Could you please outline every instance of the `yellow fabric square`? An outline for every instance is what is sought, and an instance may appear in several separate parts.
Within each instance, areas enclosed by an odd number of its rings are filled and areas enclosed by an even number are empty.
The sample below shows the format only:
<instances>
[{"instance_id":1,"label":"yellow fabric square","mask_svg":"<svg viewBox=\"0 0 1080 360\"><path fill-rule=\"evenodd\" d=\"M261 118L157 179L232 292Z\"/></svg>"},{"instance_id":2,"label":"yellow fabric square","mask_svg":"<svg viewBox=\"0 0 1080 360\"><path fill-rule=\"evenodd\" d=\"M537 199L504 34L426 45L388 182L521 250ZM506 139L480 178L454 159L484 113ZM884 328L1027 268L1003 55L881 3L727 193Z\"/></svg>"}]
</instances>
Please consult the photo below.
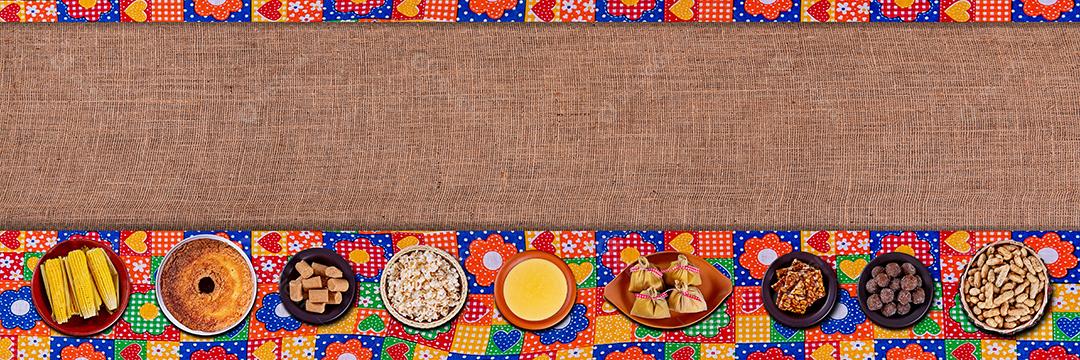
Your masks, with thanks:
<instances>
[{"instance_id":1,"label":"yellow fabric square","mask_svg":"<svg viewBox=\"0 0 1080 360\"><path fill-rule=\"evenodd\" d=\"M1016 338L1017 340L1038 341L1052 341L1053 339L1054 321L1050 318L1051 314L1047 314L1047 318L1040 321L1037 327L1025 332Z\"/></svg>"},{"instance_id":2,"label":"yellow fabric square","mask_svg":"<svg viewBox=\"0 0 1080 360\"><path fill-rule=\"evenodd\" d=\"M800 231L801 247L802 250L818 255L831 255L835 254L835 231L827 231L828 237L825 243L827 246L828 250L824 252L817 251L815 247L808 244L808 240L819 231ZM804 0L803 2L804 6L810 6L805 4L816 2L816 0ZM803 21L807 21L808 15L806 15L804 9Z\"/></svg>"},{"instance_id":3,"label":"yellow fabric square","mask_svg":"<svg viewBox=\"0 0 1080 360\"><path fill-rule=\"evenodd\" d=\"M872 341L844 341L840 343L839 356L843 359L873 359L875 355Z\"/></svg>"},{"instance_id":4,"label":"yellow fabric square","mask_svg":"<svg viewBox=\"0 0 1080 360\"><path fill-rule=\"evenodd\" d=\"M1017 359L1016 346L1016 340L981 340L981 355L984 360L1007 360Z\"/></svg>"},{"instance_id":5,"label":"yellow fabric square","mask_svg":"<svg viewBox=\"0 0 1080 360\"><path fill-rule=\"evenodd\" d=\"M346 313L339 319L329 324L318 326L317 331L318 334L351 334L356 332L358 311L356 307L349 307Z\"/></svg>"},{"instance_id":6,"label":"yellow fabric square","mask_svg":"<svg viewBox=\"0 0 1080 360\"><path fill-rule=\"evenodd\" d=\"M894 329L890 329L879 326L875 324L874 327L875 339L908 339L913 337L912 333L910 328Z\"/></svg>"},{"instance_id":7,"label":"yellow fabric square","mask_svg":"<svg viewBox=\"0 0 1080 360\"><path fill-rule=\"evenodd\" d=\"M35 358L38 359L45 359L49 358L50 346L50 341L48 336L19 336L17 342L18 353L20 358L25 359Z\"/></svg>"},{"instance_id":8,"label":"yellow fabric square","mask_svg":"<svg viewBox=\"0 0 1080 360\"><path fill-rule=\"evenodd\" d=\"M449 358L449 353L445 351L440 350L420 344L417 344L413 352L413 360L441 360Z\"/></svg>"},{"instance_id":9,"label":"yellow fabric square","mask_svg":"<svg viewBox=\"0 0 1080 360\"><path fill-rule=\"evenodd\" d=\"M303 336L301 337L288 337L282 338L281 343L282 350L281 353L282 360L289 359L310 359L314 357L315 347L315 336Z\"/></svg>"},{"instance_id":10,"label":"yellow fabric square","mask_svg":"<svg viewBox=\"0 0 1080 360\"><path fill-rule=\"evenodd\" d=\"M738 343L759 342L769 342L770 338L771 324L768 315L751 315L749 316L738 316L736 320L736 339Z\"/></svg>"},{"instance_id":11,"label":"yellow fabric square","mask_svg":"<svg viewBox=\"0 0 1080 360\"><path fill-rule=\"evenodd\" d=\"M1080 312L1080 294L1077 290L1080 285L1072 284L1053 284L1052 299L1052 303L1051 305L1056 312Z\"/></svg>"},{"instance_id":12,"label":"yellow fabric square","mask_svg":"<svg viewBox=\"0 0 1080 360\"><path fill-rule=\"evenodd\" d=\"M598 317L596 329L595 340L597 344L606 344L628 342L633 339L633 333L635 326L625 317L621 315L605 315Z\"/></svg>"},{"instance_id":13,"label":"yellow fabric square","mask_svg":"<svg viewBox=\"0 0 1080 360\"><path fill-rule=\"evenodd\" d=\"M703 343L701 346L701 359L735 359L735 344L713 343Z\"/></svg>"},{"instance_id":14,"label":"yellow fabric square","mask_svg":"<svg viewBox=\"0 0 1080 360\"><path fill-rule=\"evenodd\" d=\"M489 327L479 326L459 325L456 330L450 352L462 354L485 354L489 336Z\"/></svg>"},{"instance_id":15,"label":"yellow fabric square","mask_svg":"<svg viewBox=\"0 0 1080 360\"><path fill-rule=\"evenodd\" d=\"M179 357L179 348L180 344L179 342L159 341L148 341L146 345L146 352L147 360L158 360L175 359Z\"/></svg>"},{"instance_id":16,"label":"yellow fabric square","mask_svg":"<svg viewBox=\"0 0 1080 360\"><path fill-rule=\"evenodd\" d=\"M592 359L592 349L587 347L585 348L576 348L572 349L560 350L557 354L557 359Z\"/></svg>"}]
</instances>

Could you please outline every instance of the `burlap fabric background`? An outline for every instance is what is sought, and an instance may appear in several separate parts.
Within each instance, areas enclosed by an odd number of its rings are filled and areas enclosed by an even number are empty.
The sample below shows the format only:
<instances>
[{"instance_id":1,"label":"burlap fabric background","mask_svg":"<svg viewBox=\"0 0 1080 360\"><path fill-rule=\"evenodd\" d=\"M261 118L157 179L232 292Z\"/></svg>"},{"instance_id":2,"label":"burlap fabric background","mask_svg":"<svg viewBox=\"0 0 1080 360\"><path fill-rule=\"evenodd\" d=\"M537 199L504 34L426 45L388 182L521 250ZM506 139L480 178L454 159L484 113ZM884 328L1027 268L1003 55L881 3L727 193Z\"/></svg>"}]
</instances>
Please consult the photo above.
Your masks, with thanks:
<instances>
[{"instance_id":1,"label":"burlap fabric background","mask_svg":"<svg viewBox=\"0 0 1080 360\"><path fill-rule=\"evenodd\" d=\"M392 24L358 25L189 25L0 26L0 223L3 227L312 228L823 228L1077 227L1080 219L1080 70L1080 27L1068 25L888 26L730 25L588 25L584 26Z\"/></svg>"}]
</instances>

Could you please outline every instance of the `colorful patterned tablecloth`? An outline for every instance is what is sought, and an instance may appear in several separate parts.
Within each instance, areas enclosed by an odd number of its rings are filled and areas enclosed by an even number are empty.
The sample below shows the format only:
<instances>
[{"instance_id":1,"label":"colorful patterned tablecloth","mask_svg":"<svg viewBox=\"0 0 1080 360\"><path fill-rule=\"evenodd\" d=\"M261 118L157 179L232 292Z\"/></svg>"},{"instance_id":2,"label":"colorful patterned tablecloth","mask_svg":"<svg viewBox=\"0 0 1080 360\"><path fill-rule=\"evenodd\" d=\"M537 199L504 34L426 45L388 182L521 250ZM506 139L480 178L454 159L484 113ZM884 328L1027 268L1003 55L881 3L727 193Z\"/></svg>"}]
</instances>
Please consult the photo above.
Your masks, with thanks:
<instances>
[{"instance_id":1,"label":"colorful patterned tablecloth","mask_svg":"<svg viewBox=\"0 0 1080 360\"><path fill-rule=\"evenodd\" d=\"M0 0L0 22L305 22L384 21L484 22L1009 22L1080 21L1080 13L1075 0Z\"/></svg>"},{"instance_id":2,"label":"colorful patterned tablecloth","mask_svg":"<svg viewBox=\"0 0 1080 360\"><path fill-rule=\"evenodd\" d=\"M575 359L839 359L1079 359L1080 349L1080 231L688 231L457 231L411 232L229 231L3 231L0 240L0 359L18 358L109 359L312 359ZM184 237L200 233L218 233L236 242L250 254L258 276L258 297L248 323L217 338L196 338L180 332L165 319L155 301L153 274L165 253ZM32 306L29 283L37 259L52 246L77 235L109 242L124 260L133 281L134 294L121 320L107 332L91 338L65 337L48 329ZM679 331L660 331L635 325L601 298L602 289L632 258L661 250L692 252L706 259L736 284L732 297L704 322ZM1000 239L1020 240L1033 247L1048 264L1054 286L1051 310L1039 327L1015 339L995 337L976 331L957 305L957 286L962 266L981 244ZM376 288L383 266L395 251L414 244L432 245L459 256L467 274L470 292L465 310L453 323L431 330L409 329L391 318L381 302ZM552 329L537 332L523 331L508 324L493 305L493 287L498 261L526 248L551 252L566 259L578 283L577 301L567 319ZM356 305L337 323L317 327L300 323L282 310L276 280L289 255L310 247L329 247L351 261L360 282ZM762 307L760 279L773 258L796 249L818 254L835 265L843 290L836 310L819 326L797 331L771 320ZM876 254L894 251L909 252L928 265L933 277L940 281L930 315L910 329L890 330L874 326L858 308L855 283L863 266Z\"/></svg>"}]
</instances>

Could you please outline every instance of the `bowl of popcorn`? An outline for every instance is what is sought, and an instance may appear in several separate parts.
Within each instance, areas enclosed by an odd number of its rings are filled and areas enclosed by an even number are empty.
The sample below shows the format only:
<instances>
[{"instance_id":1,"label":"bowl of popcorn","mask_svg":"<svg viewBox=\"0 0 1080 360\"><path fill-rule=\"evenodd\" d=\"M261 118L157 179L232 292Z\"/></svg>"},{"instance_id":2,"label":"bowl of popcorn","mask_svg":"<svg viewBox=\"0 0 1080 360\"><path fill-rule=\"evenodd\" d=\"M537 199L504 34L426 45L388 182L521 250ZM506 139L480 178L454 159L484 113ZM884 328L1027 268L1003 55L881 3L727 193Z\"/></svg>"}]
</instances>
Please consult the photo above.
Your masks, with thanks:
<instances>
[{"instance_id":1,"label":"bowl of popcorn","mask_svg":"<svg viewBox=\"0 0 1080 360\"><path fill-rule=\"evenodd\" d=\"M960 296L963 309L974 325L984 331L1007 336L1011 336L1036 326L1045 314L1050 297L1050 286L1047 267L1035 251L1023 243L1009 240L1003 240L986 245L975 254L965 268L960 280Z\"/></svg>"},{"instance_id":2,"label":"bowl of popcorn","mask_svg":"<svg viewBox=\"0 0 1080 360\"><path fill-rule=\"evenodd\" d=\"M388 262L383 273L379 289L382 300L389 313L397 320L408 326L423 329L435 328L448 322L460 312L465 304L468 291L468 286L464 271L457 259L443 250L431 246L415 245L403 249L394 255Z\"/></svg>"}]
</instances>

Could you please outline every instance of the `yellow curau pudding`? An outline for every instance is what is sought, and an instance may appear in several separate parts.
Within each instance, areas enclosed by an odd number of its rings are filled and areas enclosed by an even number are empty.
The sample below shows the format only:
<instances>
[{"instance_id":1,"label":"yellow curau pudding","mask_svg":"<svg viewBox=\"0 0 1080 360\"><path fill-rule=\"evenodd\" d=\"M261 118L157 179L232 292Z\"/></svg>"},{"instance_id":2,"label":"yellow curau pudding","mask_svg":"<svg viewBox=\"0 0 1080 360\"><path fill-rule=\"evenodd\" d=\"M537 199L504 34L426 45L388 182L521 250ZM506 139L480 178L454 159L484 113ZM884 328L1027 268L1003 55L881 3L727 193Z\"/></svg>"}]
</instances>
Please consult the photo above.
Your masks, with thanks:
<instances>
[{"instance_id":1,"label":"yellow curau pudding","mask_svg":"<svg viewBox=\"0 0 1080 360\"><path fill-rule=\"evenodd\" d=\"M567 297L569 285L560 269L553 263L544 259L535 258L523 261L509 270L503 284L503 297L510 311L515 315L526 321L539 321L547 319L555 315L563 305Z\"/></svg>"}]
</instances>

